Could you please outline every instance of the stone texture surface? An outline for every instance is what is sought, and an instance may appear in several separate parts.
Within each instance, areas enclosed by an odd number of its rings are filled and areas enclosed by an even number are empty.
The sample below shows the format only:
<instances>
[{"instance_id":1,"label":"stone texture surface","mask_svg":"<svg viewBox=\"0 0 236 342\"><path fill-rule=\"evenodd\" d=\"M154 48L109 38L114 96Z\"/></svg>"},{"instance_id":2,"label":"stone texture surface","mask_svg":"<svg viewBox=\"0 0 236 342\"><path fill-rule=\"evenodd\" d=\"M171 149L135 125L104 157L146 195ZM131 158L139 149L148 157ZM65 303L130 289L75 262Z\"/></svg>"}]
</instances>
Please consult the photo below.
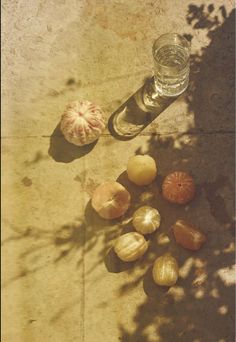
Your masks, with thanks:
<instances>
[{"instance_id":1,"label":"stone texture surface","mask_svg":"<svg viewBox=\"0 0 236 342\"><path fill-rule=\"evenodd\" d=\"M234 127L234 22L233 1L195 2L184 1L98 0L41 0L21 1L2 1L2 51L3 55L2 96L2 160L3 164L2 185L2 293L3 297L2 340L6 342L98 342L179 342L234 342L234 219ZM135 138L128 141L117 140L107 129L97 143L81 148L68 144L61 135L58 125L62 111L69 100L86 98L99 104L106 111L107 119L137 90L152 73L151 45L161 33L175 31L192 38L192 53L191 82L188 91L171 104ZM130 219L134 210L145 202L158 208L162 216L162 223L159 231L151 236L149 251L139 262L125 264L119 261L112 250L112 243L119 234L132 230ZM117 180L126 186L132 197L132 206L124 218L108 222L98 217L91 207L90 198L96 186L106 180ZM162 179L167 173L179 169L186 170L194 176L198 189L196 199L185 207L170 205L163 200L160 191ZM207 235L209 242L197 253L185 251L175 244L170 227L179 216L187 219L199 226ZM125 172L128 158L137 153L147 153L154 157L158 165L158 177L154 183L146 187L138 187L130 183ZM158 288L151 279L151 267L155 258L168 250L178 259L181 270L177 285L169 289ZM164 233L169 236L169 243L162 245L159 236Z\"/></svg>"}]
</instances>

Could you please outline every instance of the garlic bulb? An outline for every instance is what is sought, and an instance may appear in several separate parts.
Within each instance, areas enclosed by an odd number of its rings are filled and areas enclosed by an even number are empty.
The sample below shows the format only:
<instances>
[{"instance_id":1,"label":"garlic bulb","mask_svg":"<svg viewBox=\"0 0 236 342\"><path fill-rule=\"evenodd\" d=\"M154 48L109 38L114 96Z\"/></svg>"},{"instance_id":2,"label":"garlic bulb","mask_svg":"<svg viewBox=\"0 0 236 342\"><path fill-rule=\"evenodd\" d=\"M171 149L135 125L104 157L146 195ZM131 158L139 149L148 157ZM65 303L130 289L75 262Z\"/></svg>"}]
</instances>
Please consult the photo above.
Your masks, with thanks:
<instances>
[{"instance_id":1,"label":"garlic bulb","mask_svg":"<svg viewBox=\"0 0 236 342\"><path fill-rule=\"evenodd\" d=\"M158 228L159 228L161 220L161 217L157 209L155 209L149 206L142 206L134 212L133 219L133 225L138 232L142 234L148 234L153 232Z\"/></svg>"},{"instance_id":2,"label":"garlic bulb","mask_svg":"<svg viewBox=\"0 0 236 342\"><path fill-rule=\"evenodd\" d=\"M72 102L66 107L65 111L62 116L60 125L62 133L67 141L78 146L89 144L93 142L98 139L102 132L105 128L105 120L104 115L100 107L90 102L91 101L76 101Z\"/></svg>"},{"instance_id":3,"label":"garlic bulb","mask_svg":"<svg viewBox=\"0 0 236 342\"><path fill-rule=\"evenodd\" d=\"M169 254L166 254L162 256L157 258L154 264L152 273L155 283L161 286L173 286L177 281L179 273L179 270L177 262L175 258Z\"/></svg>"},{"instance_id":4,"label":"garlic bulb","mask_svg":"<svg viewBox=\"0 0 236 342\"><path fill-rule=\"evenodd\" d=\"M148 243L142 235L136 232L131 232L120 236L116 241L114 246L114 250L120 259L126 262L129 262L134 261L138 259L146 252L148 247Z\"/></svg>"}]
</instances>

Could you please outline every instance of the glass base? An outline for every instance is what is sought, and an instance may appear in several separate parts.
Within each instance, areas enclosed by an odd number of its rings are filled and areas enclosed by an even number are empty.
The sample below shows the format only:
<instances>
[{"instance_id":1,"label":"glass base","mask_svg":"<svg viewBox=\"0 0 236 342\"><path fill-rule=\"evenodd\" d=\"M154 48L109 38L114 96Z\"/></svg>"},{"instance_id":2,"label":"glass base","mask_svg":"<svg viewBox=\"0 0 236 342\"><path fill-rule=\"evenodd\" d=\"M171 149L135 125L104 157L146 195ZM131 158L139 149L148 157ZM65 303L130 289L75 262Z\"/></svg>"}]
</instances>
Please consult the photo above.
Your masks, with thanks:
<instances>
[{"instance_id":1,"label":"glass base","mask_svg":"<svg viewBox=\"0 0 236 342\"><path fill-rule=\"evenodd\" d=\"M120 136L129 138L134 137L140 133L150 122L150 118L151 114L149 110L143 102L143 93L145 85L144 85L123 104L113 115L113 128L114 132Z\"/></svg>"},{"instance_id":2,"label":"glass base","mask_svg":"<svg viewBox=\"0 0 236 342\"><path fill-rule=\"evenodd\" d=\"M172 96L170 97L161 95L156 91L154 83L154 78L151 78L132 96L120 107L113 113L110 119L110 131L116 134L117 138L124 139L130 139L136 136L176 99L176 96Z\"/></svg>"}]
</instances>

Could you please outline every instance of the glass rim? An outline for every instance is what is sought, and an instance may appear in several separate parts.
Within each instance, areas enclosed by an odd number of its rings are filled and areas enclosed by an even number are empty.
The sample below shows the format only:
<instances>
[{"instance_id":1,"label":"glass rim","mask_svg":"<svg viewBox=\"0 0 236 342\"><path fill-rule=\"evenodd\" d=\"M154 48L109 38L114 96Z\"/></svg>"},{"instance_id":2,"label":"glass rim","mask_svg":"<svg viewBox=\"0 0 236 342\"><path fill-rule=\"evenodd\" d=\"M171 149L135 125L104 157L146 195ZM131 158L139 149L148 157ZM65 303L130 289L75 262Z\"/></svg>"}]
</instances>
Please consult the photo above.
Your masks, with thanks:
<instances>
[{"instance_id":1,"label":"glass rim","mask_svg":"<svg viewBox=\"0 0 236 342\"><path fill-rule=\"evenodd\" d=\"M167 66L160 63L156 60L154 52L155 50L155 46L157 42L161 39L166 37L175 36L179 38L184 41L187 45L186 48L187 48L189 53L188 56L188 57L181 67L179 69L181 70L186 67L186 66L190 60L190 51L191 45L189 41L182 35L174 32L169 32L171 33L166 33L161 35L154 41L152 49L153 55L154 60L163 68L167 68L170 69L170 68L174 69L178 68L177 69L179 68L175 66L173 67ZM158 48L157 52L159 50ZM176 43L175 45L177 45Z\"/></svg>"}]
</instances>

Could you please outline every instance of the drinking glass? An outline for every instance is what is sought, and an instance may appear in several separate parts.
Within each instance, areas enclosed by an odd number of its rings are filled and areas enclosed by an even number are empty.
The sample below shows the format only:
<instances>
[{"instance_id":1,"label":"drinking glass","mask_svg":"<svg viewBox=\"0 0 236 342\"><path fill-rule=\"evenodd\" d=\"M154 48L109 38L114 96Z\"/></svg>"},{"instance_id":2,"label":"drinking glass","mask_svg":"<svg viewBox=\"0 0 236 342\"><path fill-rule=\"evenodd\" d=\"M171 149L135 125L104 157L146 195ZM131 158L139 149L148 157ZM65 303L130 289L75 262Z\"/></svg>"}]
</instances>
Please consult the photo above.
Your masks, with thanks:
<instances>
[{"instance_id":1,"label":"drinking glass","mask_svg":"<svg viewBox=\"0 0 236 342\"><path fill-rule=\"evenodd\" d=\"M131 138L137 135L169 105L182 93L186 90L189 82L190 48L190 43L182 36L176 33L169 33L161 36L155 41L153 47L154 69L154 77L149 80L123 105L112 115L112 129L118 136L126 138Z\"/></svg>"},{"instance_id":2,"label":"drinking glass","mask_svg":"<svg viewBox=\"0 0 236 342\"><path fill-rule=\"evenodd\" d=\"M176 33L168 33L160 36L154 43L153 47L154 69L154 90L161 96L174 97L179 95L185 91L188 85L189 81L190 50L190 43L182 36Z\"/></svg>"}]
</instances>

